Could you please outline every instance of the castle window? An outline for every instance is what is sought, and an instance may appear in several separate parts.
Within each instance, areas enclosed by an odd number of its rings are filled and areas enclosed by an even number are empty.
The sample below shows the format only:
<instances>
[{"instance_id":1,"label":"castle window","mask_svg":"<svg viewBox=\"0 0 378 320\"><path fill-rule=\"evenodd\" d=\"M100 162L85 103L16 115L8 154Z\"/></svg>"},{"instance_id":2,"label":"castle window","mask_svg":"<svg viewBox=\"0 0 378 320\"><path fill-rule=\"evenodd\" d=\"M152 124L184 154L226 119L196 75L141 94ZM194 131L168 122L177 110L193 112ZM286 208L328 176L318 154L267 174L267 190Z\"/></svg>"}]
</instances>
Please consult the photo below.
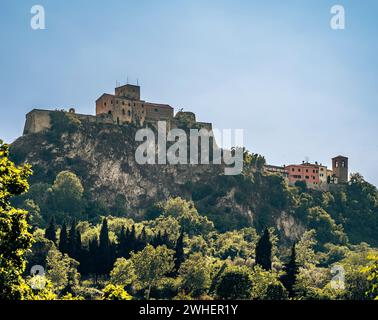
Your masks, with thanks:
<instances>
[{"instance_id":1,"label":"castle window","mask_svg":"<svg viewBox=\"0 0 378 320\"><path fill-rule=\"evenodd\" d=\"M339 164L337 160L335 163L335 167L338 168L339 166Z\"/></svg>"},{"instance_id":2,"label":"castle window","mask_svg":"<svg viewBox=\"0 0 378 320\"><path fill-rule=\"evenodd\" d=\"M307 179L309 179L309 176L304 177Z\"/></svg>"},{"instance_id":3,"label":"castle window","mask_svg":"<svg viewBox=\"0 0 378 320\"><path fill-rule=\"evenodd\" d=\"M128 111L128 115L130 118L131 114L131 111L129 109Z\"/></svg>"},{"instance_id":4,"label":"castle window","mask_svg":"<svg viewBox=\"0 0 378 320\"><path fill-rule=\"evenodd\" d=\"M122 114L125 115L125 111L126 110L122 109Z\"/></svg>"},{"instance_id":5,"label":"castle window","mask_svg":"<svg viewBox=\"0 0 378 320\"><path fill-rule=\"evenodd\" d=\"M158 112L158 110L159 109L155 108L155 112Z\"/></svg>"},{"instance_id":6,"label":"castle window","mask_svg":"<svg viewBox=\"0 0 378 320\"><path fill-rule=\"evenodd\" d=\"M345 167L345 163L346 162L342 161L342 167Z\"/></svg>"},{"instance_id":7,"label":"castle window","mask_svg":"<svg viewBox=\"0 0 378 320\"><path fill-rule=\"evenodd\" d=\"M123 106L125 104L123 100L122 103Z\"/></svg>"},{"instance_id":8,"label":"castle window","mask_svg":"<svg viewBox=\"0 0 378 320\"><path fill-rule=\"evenodd\" d=\"M106 106L106 102L104 102L104 106Z\"/></svg>"},{"instance_id":9,"label":"castle window","mask_svg":"<svg viewBox=\"0 0 378 320\"><path fill-rule=\"evenodd\" d=\"M109 110L108 113L110 116L112 114L111 110Z\"/></svg>"},{"instance_id":10,"label":"castle window","mask_svg":"<svg viewBox=\"0 0 378 320\"><path fill-rule=\"evenodd\" d=\"M117 117L117 123L119 126L120 122L119 117Z\"/></svg>"}]
</instances>

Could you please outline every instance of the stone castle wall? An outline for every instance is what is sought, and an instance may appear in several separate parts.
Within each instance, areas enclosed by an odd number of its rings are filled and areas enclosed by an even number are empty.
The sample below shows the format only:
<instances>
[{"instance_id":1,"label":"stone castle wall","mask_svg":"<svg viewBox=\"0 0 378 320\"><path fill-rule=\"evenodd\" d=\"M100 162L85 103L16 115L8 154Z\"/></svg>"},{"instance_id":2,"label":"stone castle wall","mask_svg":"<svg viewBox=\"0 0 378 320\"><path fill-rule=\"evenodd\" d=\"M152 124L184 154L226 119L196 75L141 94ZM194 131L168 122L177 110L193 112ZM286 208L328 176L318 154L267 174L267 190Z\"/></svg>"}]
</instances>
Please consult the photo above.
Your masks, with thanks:
<instances>
[{"instance_id":1,"label":"stone castle wall","mask_svg":"<svg viewBox=\"0 0 378 320\"><path fill-rule=\"evenodd\" d=\"M157 121L166 121L168 131L172 128L181 127L182 116L189 116L190 121L186 124L194 128L212 130L212 123L196 122L194 113L188 112L180 112L173 118L173 114L166 109L162 113L159 109L157 113L151 104L151 106L146 105L146 110L151 107L150 113L156 113L155 117L151 116L146 119L143 123L137 123L138 126L149 125L156 126ZM26 119L23 135L47 131L52 128L52 124L51 117L54 112L63 112L60 110L50 110L34 109L26 115ZM69 114L74 116L81 121L93 123L98 123L120 125L127 125L129 122L121 122L114 120L114 114L102 113L95 116L91 115L78 114L73 112L66 112Z\"/></svg>"},{"instance_id":2,"label":"stone castle wall","mask_svg":"<svg viewBox=\"0 0 378 320\"><path fill-rule=\"evenodd\" d=\"M23 133L24 135L34 133L45 131L51 129L51 111L45 110L40 110L34 109L26 115L26 120Z\"/></svg>"},{"instance_id":3,"label":"stone castle wall","mask_svg":"<svg viewBox=\"0 0 378 320\"><path fill-rule=\"evenodd\" d=\"M47 131L52 128L52 124L51 117L53 113L58 112L63 112L58 110L48 110L34 109L26 115L26 119L23 135L29 134ZM96 123L113 124L113 120L111 116L105 115L96 116L90 115L78 114L71 112L66 112L73 115L79 120L92 123Z\"/></svg>"}]
</instances>

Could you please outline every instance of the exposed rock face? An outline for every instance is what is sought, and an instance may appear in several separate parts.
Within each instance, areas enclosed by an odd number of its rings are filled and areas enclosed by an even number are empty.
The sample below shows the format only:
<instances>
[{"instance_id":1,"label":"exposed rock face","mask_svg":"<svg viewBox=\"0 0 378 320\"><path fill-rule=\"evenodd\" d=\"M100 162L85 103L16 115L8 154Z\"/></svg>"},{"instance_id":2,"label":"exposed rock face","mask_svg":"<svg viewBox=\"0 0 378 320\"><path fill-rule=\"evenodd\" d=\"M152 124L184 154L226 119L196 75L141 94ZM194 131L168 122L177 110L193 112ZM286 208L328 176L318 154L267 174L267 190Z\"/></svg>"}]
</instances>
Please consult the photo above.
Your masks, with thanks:
<instances>
[{"instance_id":1,"label":"exposed rock face","mask_svg":"<svg viewBox=\"0 0 378 320\"><path fill-rule=\"evenodd\" d=\"M277 224L276 226L277 230L281 232L283 236L292 241L294 241L300 238L300 236L304 233L305 229L303 225L297 223L299 222L294 219L294 217L290 215L285 212L282 212L280 216L276 219Z\"/></svg>"},{"instance_id":2,"label":"exposed rock face","mask_svg":"<svg viewBox=\"0 0 378 320\"><path fill-rule=\"evenodd\" d=\"M222 173L223 167L219 165L152 165L148 164L140 165L135 160L135 150L142 143L134 141L136 127L88 123L82 123L77 129L72 132L55 133L50 131L25 135L16 140L12 145L12 150L18 162L27 162L33 165L35 173L33 181L46 181L51 182L55 174L62 170L69 170L75 173L82 179L84 187L96 197L107 203L111 203L117 194L123 194L129 207L134 210L140 210L145 208L153 202L177 195L182 195L184 185L189 182L195 183L201 180L205 180Z\"/></svg>"},{"instance_id":3,"label":"exposed rock face","mask_svg":"<svg viewBox=\"0 0 378 320\"><path fill-rule=\"evenodd\" d=\"M70 170L80 177L86 190L93 199L99 200L111 206L117 196L122 195L126 200L126 205L133 214L142 215L145 209L158 201L166 199L171 196L180 196L187 199L193 199L200 213L208 215L217 225L224 225L228 228L254 226L260 229L266 226L276 226L287 240L292 239L300 234L303 229L285 209L273 199L273 194L281 196L282 190L279 179L272 179L259 172L252 173L250 178L242 176L224 176L224 167L220 165L140 165L135 160L135 151L141 142L135 142L136 127L130 126L120 126L82 121L68 126L53 125L51 130L22 136L12 144L10 149L16 163L27 162L33 166L34 174L30 183L41 182L52 183L59 172L63 170Z\"/></svg>"}]
</instances>

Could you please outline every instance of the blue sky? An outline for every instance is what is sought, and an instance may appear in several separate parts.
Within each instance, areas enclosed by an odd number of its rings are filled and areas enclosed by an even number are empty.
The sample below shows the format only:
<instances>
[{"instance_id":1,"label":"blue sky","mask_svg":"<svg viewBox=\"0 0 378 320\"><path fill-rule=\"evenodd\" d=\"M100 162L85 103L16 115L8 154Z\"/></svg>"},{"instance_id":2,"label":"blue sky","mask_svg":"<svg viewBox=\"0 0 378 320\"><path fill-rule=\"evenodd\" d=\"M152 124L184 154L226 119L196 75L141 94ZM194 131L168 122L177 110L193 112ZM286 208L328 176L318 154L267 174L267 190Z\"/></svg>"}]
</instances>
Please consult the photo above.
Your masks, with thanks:
<instances>
[{"instance_id":1,"label":"blue sky","mask_svg":"<svg viewBox=\"0 0 378 320\"><path fill-rule=\"evenodd\" d=\"M21 135L26 113L36 107L49 109L75 107L79 113L94 113L96 99L104 92L112 93L116 82L135 82L138 77L144 100L171 104L174 108L195 111L199 120L211 122L218 128L241 128L245 130L245 143L248 149L264 155L271 164L299 163L306 158L328 164L333 156L342 154L350 157L351 171L361 172L366 179L378 185L378 145L377 141L378 97L378 1L300 0L275 1L229 0L208 1L204 0L176 1L146 0L134 1L116 0L104 1L2 0L0 6L0 65L0 138L10 143ZM330 29L330 8L336 4L343 4L346 12L346 29L341 32ZM36 4L43 5L46 11L46 30L33 31L30 26L30 8Z\"/></svg>"}]
</instances>

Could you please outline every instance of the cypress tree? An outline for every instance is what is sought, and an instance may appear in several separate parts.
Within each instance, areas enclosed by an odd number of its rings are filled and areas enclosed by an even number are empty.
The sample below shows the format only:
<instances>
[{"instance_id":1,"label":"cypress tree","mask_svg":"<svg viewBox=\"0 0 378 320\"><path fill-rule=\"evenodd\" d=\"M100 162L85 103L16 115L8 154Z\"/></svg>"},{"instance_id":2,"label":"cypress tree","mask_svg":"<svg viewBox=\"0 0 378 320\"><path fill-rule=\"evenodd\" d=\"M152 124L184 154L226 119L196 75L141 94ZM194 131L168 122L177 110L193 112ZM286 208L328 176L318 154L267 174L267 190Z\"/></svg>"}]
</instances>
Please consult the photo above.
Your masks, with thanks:
<instances>
[{"instance_id":1,"label":"cypress tree","mask_svg":"<svg viewBox=\"0 0 378 320\"><path fill-rule=\"evenodd\" d=\"M177 273L182 263L185 259L184 252L184 245L183 240L184 236L183 232L181 232L177 240L175 248L175 253L174 257L175 267L174 269L176 273Z\"/></svg>"},{"instance_id":2,"label":"cypress tree","mask_svg":"<svg viewBox=\"0 0 378 320\"><path fill-rule=\"evenodd\" d=\"M147 236L146 231L144 226L140 235L137 240L137 250L139 251L143 250L144 246L145 247L147 243Z\"/></svg>"},{"instance_id":3,"label":"cypress tree","mask_svg":"<svg viewBox=\"0 0 378 320\"><path fill-rule=\"evenodd\" d=\"M119 241L118 245L117 252L118 257L122 257L126 258L126 243L127 239L126 238L126 233L125 228L123 225L119 236Z\"/></svg>"},{"instance_id":4,"label":"cypress tree","mask_svg":"<svg viewBox=\"0 0 378 320\"><path fill-rule=\"evenodd\" d=\"M130 251L128 252L135 251L137 243L136 232L135 225L133 225L131 229L129 240L129 249Z\"/></svg>"},{"instance_id":5,"label":"cypress tree","mask_svg":"<svg viewBox=\"0 0 378 320\"><path fill-rule=\"evenodd\" d=\"M269 230L266 228L263 234L259 240L256 246L256 264L261 266L263 269L268 271L271 270L272 266L272 244L270 238Z\"/></svg>"},{"instance_id":6,"label":"cypress tree","mask_svg":"<svg viewBox=\"0 0 378 320\"><path fill-rule=\"evenodd\" d=\"M152 241L152 245L156 248L157 246L162 245L162 241L161 232L160 229L157 234L156 233Z\"/></svg>"},{"instance_id":7,"label":"cypress tree","mask_svg":"<svg viewBox=\"0 0 378 320\"><path fill-rule=\"evenodd\" d=\"M109 250L110 248L109 255L109 259L108 272L106 273L110 273L113 268L115 262L117 258L117 247L115 243L111 242L110 243Z\"/></svg>"},{"instance_id":8,"label":"cypress tree","mask_svg":"<svg viewBox=\"0 0 378 320\"><path fill-rule=\"evenodd\" d=\"M75 250L76 248L77 242L76 235L76 221L74 220L72 220L72 222L68 237L68 253L70 257L75 258L76 254Z\"/></svg>"},{"instance_id":9,"label":"cypress tree","mask_svg":"<svg viewBox=\"0 0 378 320\"><path fill-rule=\"evenodd\" d=\"M50 220L49 224L45 231L45 238L56 243L57 240L56 235L56 229L55 220L53 216Z\"/></svg>"},{"instance_id":10,"label":"cypress tree","mask_svg":"<svg viewBox=\"0 0 378 320\"><path fill-rule=\"evenodd\" d=\"M290 298L294 297L295 295L295 291L294 286L296 282L298 271L299 273L299 267L296 260L296 255L295 242L292 247L291 255L290 259L288 263L284 265L284 269L285 273L281 277L281 281L284 286L287 290Z\"/></svg>"},{"instance_id":11,"label":"cypress tree","mask_svg":"<svg viewBox=\"0 0 378 320\"><path fill-rule=\"evenodd\" d=\"M124 225L121 230L121 232L119 236L119 242L117 250L117 254L119 258L120 257L129 258L131 250L130 243L131 241L130 232L128 228L125 229Z\"/></svg>"},{"instance_id":12,"label":"cypress tree","mask_svg":"<svg viewBox=\"0 0 378 320\"><path fill-rule=\"evenodd\" d=\"M61 229L59 241L59 247L58 247L60 252L63 253L68 253L68 239L66 223L64 222Z\"/></svg>"},{"instance_id":13,"label":"cypress tree","mask_svg":"<svg viewBox=\"0 0 378 320\"><path fill-rule=\"evenodd\" d=\"M97 277L99 273L100 269L99 263L97 255L98 255L98 242L97 237L96 237L89 242L88 260L86 265L86 269L88 274L93 274L95 275L95 279L97 282Z\"/></svg>"},{"instance_id":14,"label":"cypress tree","mask_svg":"<svg viewBox=\"0 0 378 320\"><path fill-rule=\"evenodd\" d=\"M126 228L125 237L124 249L125 251L125 258L128 258L130 255L131 250L132 252L132 247L131 232L128 227Z\"/></svg>"},{"instance_id":15,"label":"cypress tree","mask_svg":"<svg viewBox=\"0 0 378 320\"><path fill-rule=\"evenodd\" d=\"M109 233L107 220L108 219L104 218L101 229L100 233L98 253L99 273L102 274L107 274L110 272L111 266L111 250L110 246Z\"/></svg>"},{"instance_id":16,"label":"cypress tree","mask_svg":"<svg viewBox=\"0 0 378 320\"><path fill-rule=\"evenodd\" d=\"M126 241L129 241L130 237L130 231L128 227L126 228L125 237Z\"/></svg>"},{"instance_id":17,"label":"cypress tree","mask_svg":"<svg viewBox=\"0 0 378 320\"><path fill-rule=\"evenodd\" d=\"M142 243L145 245L147 244L147 235L145 227L143 227L140 237Z\"/></svg>"}]
</instances>

